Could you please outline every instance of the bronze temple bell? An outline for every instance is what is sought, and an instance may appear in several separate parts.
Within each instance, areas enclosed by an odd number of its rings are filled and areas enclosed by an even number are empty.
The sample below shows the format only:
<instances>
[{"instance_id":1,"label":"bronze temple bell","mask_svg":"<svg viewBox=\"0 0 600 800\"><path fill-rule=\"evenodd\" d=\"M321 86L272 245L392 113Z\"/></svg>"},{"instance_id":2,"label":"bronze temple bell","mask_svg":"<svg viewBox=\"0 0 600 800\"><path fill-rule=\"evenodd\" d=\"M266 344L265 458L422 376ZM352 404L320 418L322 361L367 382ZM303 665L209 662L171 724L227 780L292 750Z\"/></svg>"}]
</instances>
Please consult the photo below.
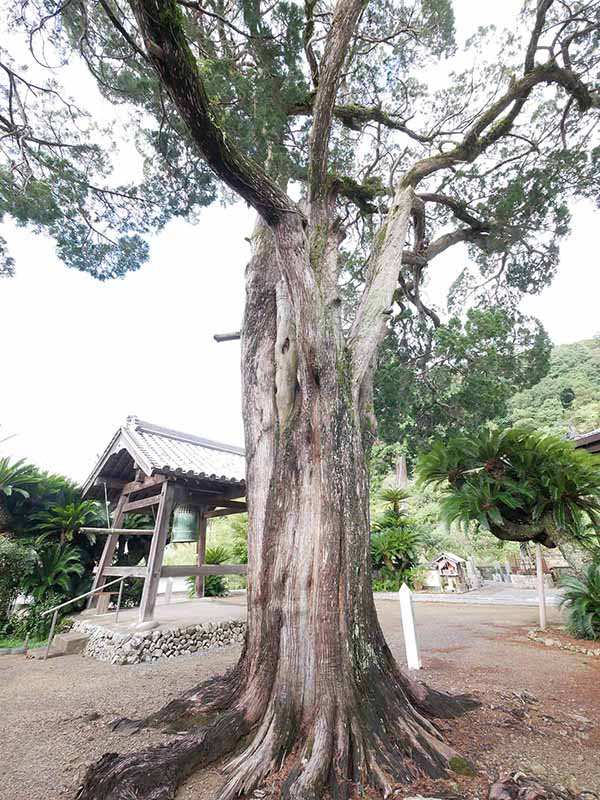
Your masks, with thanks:
<instances>
[{"instance_id":1,"label":"bronze temple bell","mask_svg":"<svg viewBox=\"0 0 600 800\"><path fill-rule=\"evenodd\" d=\"M197 509L192 506L186 505L178 505L175 509L173 516L173 520L170 540L172 544L197 542L199 534L199 513Z\"/></svg>"}]
</instances>

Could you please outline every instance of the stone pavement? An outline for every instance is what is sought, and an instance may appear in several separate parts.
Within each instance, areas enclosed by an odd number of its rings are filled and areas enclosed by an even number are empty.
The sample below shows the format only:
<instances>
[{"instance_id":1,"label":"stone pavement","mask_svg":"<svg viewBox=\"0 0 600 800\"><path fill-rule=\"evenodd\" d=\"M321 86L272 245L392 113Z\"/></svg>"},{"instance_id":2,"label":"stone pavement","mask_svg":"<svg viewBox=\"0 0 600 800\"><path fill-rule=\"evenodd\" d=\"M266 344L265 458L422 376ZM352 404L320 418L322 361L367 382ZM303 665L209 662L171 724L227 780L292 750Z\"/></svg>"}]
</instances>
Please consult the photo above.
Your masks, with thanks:
<instances>
[{"instance_id":1,"label":"stone pavement","mask_svg":"<svg viewBox=\"0 0 600 800\"><path fill-rule=\"evenodd\" d=\"M245 620L246 616L246 592L238 590L223 598L188 599L184 593L173 593L171 603L165 605L164 598L159 597L155 610L155 618L162 630L200 623L216 623ZM486 582L482 588L466 593L455 594L422 592L413 592L413 600L418 603L447 603L452 604L538 606L537 591L532 589L517 588L509 584L497 582ZM121 609L118 624L114 622L114 611L103 615L77 615L75 619L83 619L118 633L131 632L132 626L138 621L138 608ZM556 590L546 589L546 606L555 606L559 604L560 592ZM375 600L398 601L398 592L375 592Z\"/></svg>"},{"instance_id":2,"label":"stone pavement","mask_svg":"<svg viewBox=\"0 0 600 800\"><path fill-rule=\"evenodd\" d=\"M168 630L200 623L205 624L211 623L216 624L228 621L246 620L246 599L245 592L231 594L225 598L188 599L186 595L173 595L171 603L167 604L158 600L154 616L160 630ZM73 617L77 622L89 622L117 633L131 633L132 628L138 620L139 608L121 609L118 622L115 624L115 611L105 614L80 614Z\"/></svg>"},{"instance_id":3,"label":"stone pavement","mask_svg":"<svg viewBox=\"0 0 600 800\"><path fill-rule=\"evenodd\" d=\"M487 582L479 589L464 593L447 593L413 592L413 601L418 602L430 602L481 605L505 605L538 606L537 589L518 588L510 584L498 582ZM560 592L556 589L546 589L546 605L551 606L559 606ZM398 594L394 592L375 592L375 598L383 600L398 600Z\"/></svg>"}]
</instances>

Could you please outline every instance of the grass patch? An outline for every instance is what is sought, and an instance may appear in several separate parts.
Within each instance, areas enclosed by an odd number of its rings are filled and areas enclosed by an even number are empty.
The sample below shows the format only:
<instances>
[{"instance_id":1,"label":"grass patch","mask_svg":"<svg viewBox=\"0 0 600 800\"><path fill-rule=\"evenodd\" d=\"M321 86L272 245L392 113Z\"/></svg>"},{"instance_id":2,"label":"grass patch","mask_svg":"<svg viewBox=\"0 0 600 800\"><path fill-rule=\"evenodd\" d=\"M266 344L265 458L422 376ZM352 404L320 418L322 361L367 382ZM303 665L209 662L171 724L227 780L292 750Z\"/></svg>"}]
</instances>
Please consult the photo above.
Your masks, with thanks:
<instances>
[{"instance_id":1,"label":"grass patch","mask_svg":"<svg viewBox=\"0 0 600 800\"><path fill-rule=\"evenodd\" d=\"M450 759L449 764L450 769L457 774L465 776L476 776L477 772L470 763L463 758L457 756Z\"/></svg>"},{"instance_id":2,"label":"grass patch","mask_svg":"<svg viewBox=\"0 0 600 800\"><path fill-rule=\"evenodd\" d=\"M17 638L0 637L0 649L9 648L18 648L24 646L26 640ZM28 648L33 648L44 645L47 641L47 639L30 639L28 643Z\"/></svg>"}]
</instances>

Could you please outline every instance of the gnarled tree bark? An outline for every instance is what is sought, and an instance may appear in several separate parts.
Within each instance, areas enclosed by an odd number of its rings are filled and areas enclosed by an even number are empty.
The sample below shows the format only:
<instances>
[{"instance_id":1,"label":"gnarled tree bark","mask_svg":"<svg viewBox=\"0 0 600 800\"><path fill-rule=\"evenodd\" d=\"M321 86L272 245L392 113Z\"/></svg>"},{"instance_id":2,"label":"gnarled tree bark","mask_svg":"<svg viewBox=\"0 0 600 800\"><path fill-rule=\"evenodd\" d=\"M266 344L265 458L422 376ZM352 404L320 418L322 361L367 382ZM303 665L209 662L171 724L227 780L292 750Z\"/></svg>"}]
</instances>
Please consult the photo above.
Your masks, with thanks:
<instances>
[{"instance_id":1,"label":"gnarled tree bark","mask_svg":"<svg viewBox=\"0 0 600 800\"><path fill-rule=\"evenodd\" d=\"M254 254L247 269L247 299L242 341L242 363L248 473L249 541L248 628L244 652L236 668L222 680L200 687L141 723L190 731L171 745L135 756L107 756L90 770L79 798L172 797L178 782L194 769L233 749L243 737L244 743L225 768L230 777L219 797L230 798L250 792L287 761L282 797L315 798L328 790L332 797L348 797L359 787L373 787L387 797L397 785L423 774L434 777L444 776L455 753L444 742L431 718L459 714L474 704L467 698L451 698L428 689L401 672L388 649L377 619L370 582L368 473L366 459L370 426L368 398L372 379L371 364L380 332L371 330L381 322L389 299L384 290L373 291L363 299L363 311L371 321L366 339L357 334L347 345L340 333L336 306L324 302L317 283L308 292L306 284L317 279L310 258L310 232L294 214L273 229L259 221L253 239ZM393 257L407 236L411 197L403 194L405 206L395 214L396 233L383 235L373 268L377 286L398 266Z\"/></svg>"}]
</instances>

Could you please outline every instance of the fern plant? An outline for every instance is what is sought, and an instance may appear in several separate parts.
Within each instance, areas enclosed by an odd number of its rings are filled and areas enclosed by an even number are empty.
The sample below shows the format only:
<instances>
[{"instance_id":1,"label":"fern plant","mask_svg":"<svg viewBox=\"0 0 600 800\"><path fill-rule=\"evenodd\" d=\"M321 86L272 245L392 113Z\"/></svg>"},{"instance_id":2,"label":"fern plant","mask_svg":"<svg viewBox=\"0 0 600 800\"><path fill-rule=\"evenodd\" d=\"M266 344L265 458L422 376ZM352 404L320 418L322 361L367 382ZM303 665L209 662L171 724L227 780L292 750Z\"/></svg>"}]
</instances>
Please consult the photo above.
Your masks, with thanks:
<instances>
[{"instance_id":1,"label":"fern plant","mask_svg":"<svg viewBox=\"0 0 600 800\"><path fill-rule=\"evenodd\" d=\"M596 559L594 563L587 567L582 577L566 576L560 581L563 592L561 599L561 605L567 609L568 628L572 634L580 638L596 640L600 638L600 559Z\"/></svg>"}]
</instances>

